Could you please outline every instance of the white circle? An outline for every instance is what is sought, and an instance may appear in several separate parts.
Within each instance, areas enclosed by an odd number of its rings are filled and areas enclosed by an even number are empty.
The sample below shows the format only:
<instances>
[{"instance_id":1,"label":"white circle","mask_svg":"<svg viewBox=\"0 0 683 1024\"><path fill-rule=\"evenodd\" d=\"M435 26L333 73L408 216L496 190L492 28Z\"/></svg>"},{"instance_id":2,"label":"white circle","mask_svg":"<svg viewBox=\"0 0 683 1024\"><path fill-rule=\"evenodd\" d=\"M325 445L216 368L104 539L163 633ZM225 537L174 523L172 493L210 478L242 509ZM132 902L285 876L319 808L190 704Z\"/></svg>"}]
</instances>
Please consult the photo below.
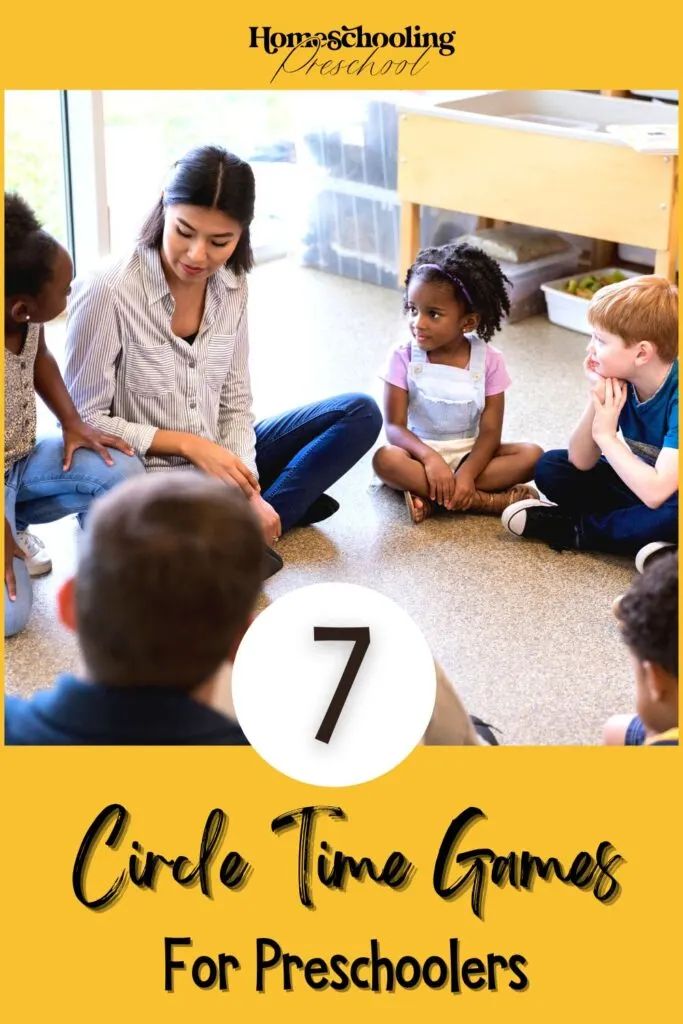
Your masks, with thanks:
<instances>
[{"instance_id":1,"label":"white circle","mask_svg":"<svg viewBox=\"0 0 683 1024\"><path fill-rule=\"evenodd\" d=\"M255 619L239 646L232 674L233 699L238 720L250 743L269 764L296 780L322 786L352 785L374 779L399 764L422 739L434 708L436 693L435 659L419 629L407 613L386 596L368 588L342 582L305 586L279 598ZM369 630L369 643L335 723L335 709L329 710L352 652L362 653L364 630ZM343 639L314 639L314 629L362 630ZM331 732L327 742L317 738L325 719Z\"/></svg>"}]
</instances>

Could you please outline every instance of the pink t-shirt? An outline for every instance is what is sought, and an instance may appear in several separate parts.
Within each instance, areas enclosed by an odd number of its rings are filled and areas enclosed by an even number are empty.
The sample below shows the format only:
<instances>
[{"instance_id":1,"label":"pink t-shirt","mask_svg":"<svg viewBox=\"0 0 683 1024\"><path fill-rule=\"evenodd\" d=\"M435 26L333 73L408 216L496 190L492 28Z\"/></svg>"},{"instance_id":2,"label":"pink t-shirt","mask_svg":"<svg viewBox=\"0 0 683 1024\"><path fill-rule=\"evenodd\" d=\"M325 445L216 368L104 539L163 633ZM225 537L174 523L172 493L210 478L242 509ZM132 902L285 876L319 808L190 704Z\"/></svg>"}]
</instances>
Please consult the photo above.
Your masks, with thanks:
<instances>
[{"instance_id":1,"label":"pink t-shirt","mask_svg":"<svg viewBox=\"0 0 683 1024\"><path fill-rule=\"evenodd\" d=\"M509 386L511 382L502 353L491 345L487 343L486 348L485 375L485 396L495 395L505 391ZM385 369L380 375L383 380L404 390L408 391L407 373L410 360L410 340L397 346L390 352Z\"/></svg>"}]
</instances>

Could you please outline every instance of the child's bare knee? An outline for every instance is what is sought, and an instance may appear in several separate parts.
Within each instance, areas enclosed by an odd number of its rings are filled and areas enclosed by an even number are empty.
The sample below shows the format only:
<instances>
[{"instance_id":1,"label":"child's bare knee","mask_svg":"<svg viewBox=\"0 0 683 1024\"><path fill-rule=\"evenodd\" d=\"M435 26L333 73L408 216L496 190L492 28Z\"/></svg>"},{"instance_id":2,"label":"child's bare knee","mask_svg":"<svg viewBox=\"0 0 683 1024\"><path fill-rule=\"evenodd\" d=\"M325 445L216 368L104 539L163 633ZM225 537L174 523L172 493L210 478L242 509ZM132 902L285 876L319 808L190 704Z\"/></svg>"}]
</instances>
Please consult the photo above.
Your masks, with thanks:
<instances>
[{"instance_id":1,"label":"child's bare knee","mask_svg":"<svg viewBox=\"0 0 683 1024\"><path fill-rule=\"evenodd\" d=\"M374 471L379 475L388 471L391 467L395 465L395 460L396 450L393 446L385 445L378 449L375 453L373 457L372 463Z\"/></svg>"},{"instance_id":2,"label":"child's bare knee","mask_svg":"<svg viewBox=\"0 0 683 1024\"><path fill-rule=\"evenodd\" d=\"M532 443L525 443L523 447L525 452L535 465L544 453L544 449L539 445Z\"/></svg>"},{"instance_id":3,"label":"child's bare knee","mask_svg":"<svg viewBox=\"0 0 683 1024\"><path fill-rule=\"evenodd\" d=\"M521 453L529 469L529 473L532 474L537 464L544 453L543 447L533 443L523 443L521 446Z\"/></svg>"}]
</instances>

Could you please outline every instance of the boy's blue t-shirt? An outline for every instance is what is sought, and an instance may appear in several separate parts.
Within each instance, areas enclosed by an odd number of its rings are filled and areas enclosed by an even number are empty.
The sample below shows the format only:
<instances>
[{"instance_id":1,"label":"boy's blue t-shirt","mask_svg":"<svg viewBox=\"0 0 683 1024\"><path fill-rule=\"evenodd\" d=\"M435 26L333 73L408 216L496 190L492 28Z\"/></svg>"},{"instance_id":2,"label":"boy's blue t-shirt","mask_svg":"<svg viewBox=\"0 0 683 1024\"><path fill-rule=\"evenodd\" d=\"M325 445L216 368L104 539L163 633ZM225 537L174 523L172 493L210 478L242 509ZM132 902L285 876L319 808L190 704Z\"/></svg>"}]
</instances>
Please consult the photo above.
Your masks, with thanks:
<instances>
[{"instance_id":1,"label":"boy's blue t-shirt","mask_svg":"<svg viewBox=\"0 0 683 1024\"><path fill-rule=\"evenodd\" d=\"M678 449L678 361L675 360L665 380L655 394L647 401L639 402L633 385L629 383L627 398L619 419L619 427L628 446L636 455L650 465L654 465L662 448Z\"/></svg>"}]
</instances>

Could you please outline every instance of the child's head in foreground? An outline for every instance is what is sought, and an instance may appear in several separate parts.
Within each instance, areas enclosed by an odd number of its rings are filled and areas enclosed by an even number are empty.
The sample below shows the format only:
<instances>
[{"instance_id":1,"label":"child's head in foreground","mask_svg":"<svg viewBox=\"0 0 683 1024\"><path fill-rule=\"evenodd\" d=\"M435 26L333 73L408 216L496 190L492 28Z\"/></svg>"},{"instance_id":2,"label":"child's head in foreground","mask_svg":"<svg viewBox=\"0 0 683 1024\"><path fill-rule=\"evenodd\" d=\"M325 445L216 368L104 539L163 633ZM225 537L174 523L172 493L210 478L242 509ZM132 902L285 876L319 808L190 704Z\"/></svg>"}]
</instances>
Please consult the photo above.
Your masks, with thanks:
<instances>
[{"instance_id":1,"label":"child's head in foreground","mask_svg":"<svg viewBox=\"0 0 683 1024\"><path fill-rule=\"evenodd\" d=\"M170 686L187 692L211 680L224 662L232 660L240 640L249 623L262 578L264 550L261 531L243 495L221 481L193 472L148 474L123 483L94 504L83 535L76 578L60 594L62 620L77 630L87 672L93 682L115 686Z\"/></svg>"},{"instance_id":2,"label":"child's head in foreground","mask_svg":"<svg viewBox=\"0 0 683 1024\"><path fill-rule=\"evenodd\" d=\"M601 288L590 302L587 317L594 331L588 349L591 360L591 370L603 377L613 377L628 381L638 374L639 370L655 359L669 365L675 360L678 350L678 291L675 285L660 277L648 275L623 281Z\"/></svg>"},{"instance_id":3,"label":"child's head in foreground","mask_svg":"<svg viewBox=\"0 0 683 1024\"><path fill-rule=\"evenodd\" d=\"M5 193L5 316L6 330L29 322L46 323L64 311L73 275L73 266L69 254L52 236L45 231L27 203L17 193Z\"/></svg>"},{"instance_id":4,"label":"child's head in foreground","mask_svg":"<svg viewBox=\"0 0 683 1024\"><path fill-rule=\"evenodd\" d=\"M443 246L427 248L419 252L414 264L408 270L405 283L404 305L410 320L411 330L417 341L427 350L439 348L458 340L468 333L476 331L481 339L488 342L500 326L510 307L505 278L497 262L477 247L464 243L452 243Z\"/></svg>"},{"instance_id":5,"label":"child's head in foreground","mask_svg":"<svg viewBox=\"0 0 683 1024\"><path fill-rule=\"evenodd\" d=\"M678 558L676 553L666 553L658 556L635 581L616 607L616 615L621 629L622 637L630 652L637 688L636 711L649 733L661 733L676 726L678 721Z\"/></svg>"}]
</instances>

